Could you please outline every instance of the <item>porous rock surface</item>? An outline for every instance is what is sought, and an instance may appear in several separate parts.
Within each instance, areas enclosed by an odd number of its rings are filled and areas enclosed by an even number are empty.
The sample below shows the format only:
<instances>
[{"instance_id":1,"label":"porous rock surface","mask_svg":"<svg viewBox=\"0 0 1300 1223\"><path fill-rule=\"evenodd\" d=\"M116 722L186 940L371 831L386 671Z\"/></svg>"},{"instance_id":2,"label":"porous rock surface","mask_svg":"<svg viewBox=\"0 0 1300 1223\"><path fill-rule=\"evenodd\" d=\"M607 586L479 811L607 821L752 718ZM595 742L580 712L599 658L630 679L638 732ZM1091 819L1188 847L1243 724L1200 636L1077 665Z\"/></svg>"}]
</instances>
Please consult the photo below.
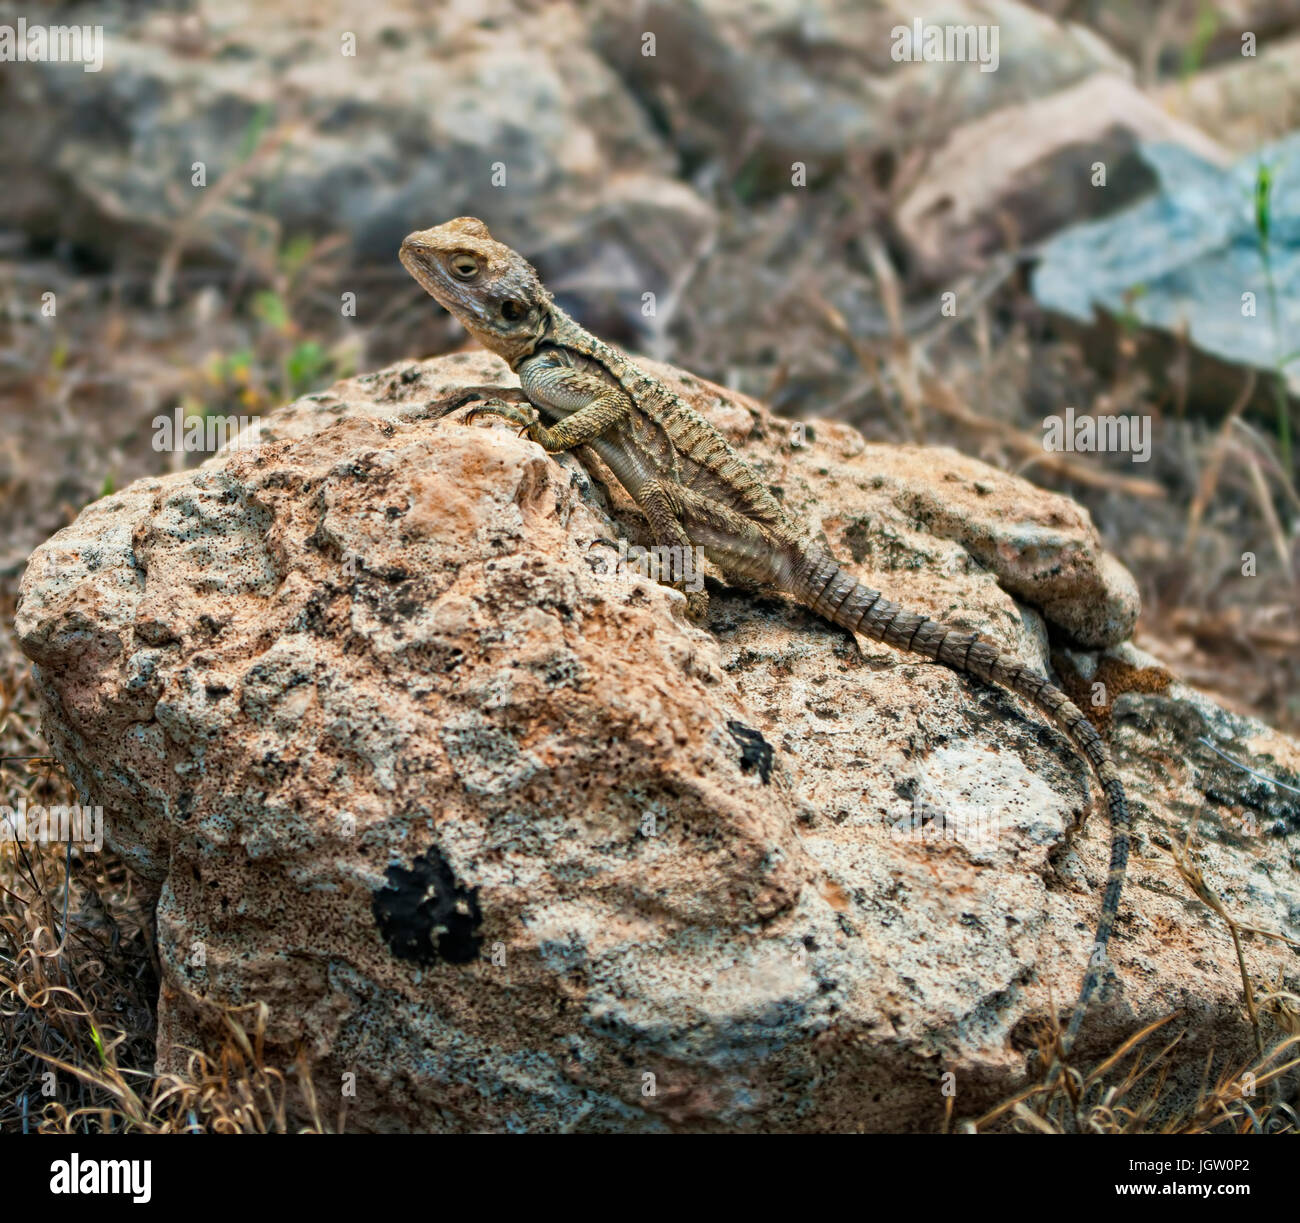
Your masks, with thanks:
<instances>
[{"instance_id":1,"label":"porous rock surface","mask_svg":"<svg viewBox=\"0 0 1300 1223\"><path fill-rule=\"evenodd\" d=\"M104 805L109 841L158 891L161 1068L215 1037L222 1007L269 1006L268 1056L288 1064L301 1047L328 1116L345 1081L348 1128L378 1130L932 1130L945 1115L941 1075L955 1072L957 1117L975 1116L1022 1084L1037 1025L1076 995L1097 914L1108 846L1100 813L1069 846L1065 829L1088 809L1088 773L1065 739L1008 694L846 634L787 602L712 587L708 628L688 622L680 595L617 564L616 538L641 529L624 496L606 495L573 456L549 457L502 422L463 424L463 405L516 382L496 358L474 352L393 367L296 402L265 419L255 443L96 501L34 554L23 583L17 628L36 670L49 742L88 799ZM1105 1052L1149 1020L1177 1009L1188 1036L1171 1057L1170 1098L1195 1091L1211 1044L1220 1060L1250 1052L1237 969L1228 935L1178 878L1167 850L1193 830L1192 855L1240 922L1300 936L1300 893L1285 837L1298 823L1296 797L1216 756L1197 740L1295 785L1297 745L1184 689L1130 645L1136 591L1077 505L949 451L868 445L848 426L816 421L803 436L747 398L652 364L720 428L796 512L891 598L982 632L1041 665L1065 659L1081 693L1105 675L1112 740L1138 821L1129 888L1111 952L1115 970L1081 1037L1081 1054ZM1280 943L1247 941L1252 972L1296 987L1296 959Z\"/></svg>"}]
</instances>

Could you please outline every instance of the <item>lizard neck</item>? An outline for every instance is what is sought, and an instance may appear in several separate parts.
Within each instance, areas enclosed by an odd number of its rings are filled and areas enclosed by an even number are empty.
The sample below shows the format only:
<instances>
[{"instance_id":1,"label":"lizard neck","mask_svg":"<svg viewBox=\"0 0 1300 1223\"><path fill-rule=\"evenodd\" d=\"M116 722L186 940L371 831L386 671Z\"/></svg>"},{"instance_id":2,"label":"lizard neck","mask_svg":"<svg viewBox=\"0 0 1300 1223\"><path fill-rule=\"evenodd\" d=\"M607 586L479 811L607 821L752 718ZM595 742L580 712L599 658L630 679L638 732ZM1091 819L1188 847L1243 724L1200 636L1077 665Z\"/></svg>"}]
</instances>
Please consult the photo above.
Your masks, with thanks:
<instances>
[{"instance_id":1,"label":"lizard neck","mask_svg":"<svg viewBox=\"0 0 1300 1223\"><path fill-rule=\"evenodd\" d=\"M572 349L584 355L591 356L604 346L599 340L565 312L556 307L552 307L546 340L555 345Z\"/></svg>"},{"instance_id":2,"label":"lizard neck","mask_svg":"<svg viewBox=\"0 0 1300 1223\"><path fill-rule=\"evenodd\" d=\"M623 375L631 365L628 359L595 336L562 310L552 304L547 307L546 321L529 351L519 354L511 363L512 369L518 374L521 366L545 348L561 349L578 359L581 364L598 367L614 383L623 385Z\"/></svg>"},{"instance_id":3,"label":"lizard neck","mask_svg":"<svg viewBox=\"0 0 1300 1223\"><path fill-rule=\"evenodd\" d=\"M540 347L549 343L558 343L556 336L563 331L565 323L577 327L552 302L538 303L541 316L540 324L527 341L503 344L494 337L465 325L483 346L495 352L505 360L513 372L519 374L522 366L535 356Z\"/></svg>"}]
</instances>

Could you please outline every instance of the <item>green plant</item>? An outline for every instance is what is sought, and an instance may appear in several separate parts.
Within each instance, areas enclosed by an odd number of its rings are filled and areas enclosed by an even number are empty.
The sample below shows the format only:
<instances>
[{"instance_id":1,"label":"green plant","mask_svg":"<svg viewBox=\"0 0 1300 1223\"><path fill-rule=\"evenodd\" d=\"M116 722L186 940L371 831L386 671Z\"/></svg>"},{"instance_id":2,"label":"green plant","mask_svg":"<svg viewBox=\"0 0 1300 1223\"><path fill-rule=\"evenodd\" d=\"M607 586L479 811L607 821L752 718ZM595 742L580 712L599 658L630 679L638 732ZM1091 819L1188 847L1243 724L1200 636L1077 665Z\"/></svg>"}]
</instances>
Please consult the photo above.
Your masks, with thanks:
<instances>
[{"instance_id":1,"label":"green plant","mask_svg":"<svg viewBox=\"0 0 1300 1223\"><path fill-rule=\"evenodd\" d=\"M1271 258L1272 208L1274 177L1272 166L1261 161L1257 169L1253 196L1256 243L1263 266L1275 354L1281 348L1281 333L1278 297ZM1286 366L1300 354L1291 353L1275 357L1272 381L1277 408L1277 432L1281 461L1284 471L1289 475L1293 469L1289 402L1284 371Z\"/></svg>"},{"instance_id":2,"label":"green plant","mask_svg":"<svg viewBox=\"0 0 1300 1223\"><path fill-rule=\"evenodd\" d=\"M1203 64L1210 44L1219 31L1220 25L1220 16L1212 3L1203 3L1198 10L1191 37L1183 51L1180 73L1180 78L1185 79L1198 71Z\"/></svg>"}]
</instances>

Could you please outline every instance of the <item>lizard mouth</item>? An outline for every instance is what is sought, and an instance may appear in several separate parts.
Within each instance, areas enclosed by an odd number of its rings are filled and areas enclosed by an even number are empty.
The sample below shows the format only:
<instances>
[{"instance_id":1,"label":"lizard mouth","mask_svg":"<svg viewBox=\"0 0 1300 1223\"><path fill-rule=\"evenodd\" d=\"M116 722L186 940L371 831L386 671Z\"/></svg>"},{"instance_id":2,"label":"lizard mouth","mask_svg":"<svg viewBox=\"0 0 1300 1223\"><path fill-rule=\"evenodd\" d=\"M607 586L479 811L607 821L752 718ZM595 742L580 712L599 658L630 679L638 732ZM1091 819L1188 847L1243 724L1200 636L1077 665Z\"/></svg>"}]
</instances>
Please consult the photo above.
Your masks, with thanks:
<instances>
[{"instance_id":1,"label":"lizard mouth","mask_svg":"<svg viewBox=\"0 0 1300 1223\"><path fill-rule=\"evenodd\" d=\"M403 242L399 252L399 258L405 268L425 291L442 302L444 295L443 287L435 271L436 265L428 254L418 247L410 244L408 240Z\"/></svg>"},{"instance_id":2,"label":"lizard mouth","mask_svg":"<svg viewBox=\"0 0 1300 1223\"><path fill-rule=\"evenodd\" d=\"M465 286L450 279L435 253L408 237L399 249L399 260L420 286L442 306L464 322L469 318L479 325L491 327L492 321L483 304L465 290Z\"/></svg>"}]
</instances>

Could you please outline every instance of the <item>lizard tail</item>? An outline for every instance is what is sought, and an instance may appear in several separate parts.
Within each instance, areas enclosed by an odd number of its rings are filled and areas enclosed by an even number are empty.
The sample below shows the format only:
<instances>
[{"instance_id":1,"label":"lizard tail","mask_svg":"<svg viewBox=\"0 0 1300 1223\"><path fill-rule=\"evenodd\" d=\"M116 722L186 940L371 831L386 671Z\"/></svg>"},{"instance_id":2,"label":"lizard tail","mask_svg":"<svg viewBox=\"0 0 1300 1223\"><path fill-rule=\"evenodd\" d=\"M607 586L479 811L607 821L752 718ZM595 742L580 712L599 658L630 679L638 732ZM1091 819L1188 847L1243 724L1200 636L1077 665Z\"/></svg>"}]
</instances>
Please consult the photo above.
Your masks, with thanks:
<instances>
[{"instance_id":1,"label":"lizard tail","mask_svg":"<svg viewBox=\"0 0 1300 1223\"><path fill-rule=\"evenodd\" d=\"M1106 950L1119 908L1129 853L1131 820L1123 787L1112 759L1098 732L1068 697L1041 674L972 632L961 630L902 608L848 574L828 552L808 556L783 589L826 619L850 631L929 658L983 680L998 683L1026 698L1048 717L1061 726L1095 770L1107 806L1110 828L1110 866L1094 941L1086 973L1062 1045L1064 1053L1070 1050L1101 976Z\"/></svg>"}]
</instances>

